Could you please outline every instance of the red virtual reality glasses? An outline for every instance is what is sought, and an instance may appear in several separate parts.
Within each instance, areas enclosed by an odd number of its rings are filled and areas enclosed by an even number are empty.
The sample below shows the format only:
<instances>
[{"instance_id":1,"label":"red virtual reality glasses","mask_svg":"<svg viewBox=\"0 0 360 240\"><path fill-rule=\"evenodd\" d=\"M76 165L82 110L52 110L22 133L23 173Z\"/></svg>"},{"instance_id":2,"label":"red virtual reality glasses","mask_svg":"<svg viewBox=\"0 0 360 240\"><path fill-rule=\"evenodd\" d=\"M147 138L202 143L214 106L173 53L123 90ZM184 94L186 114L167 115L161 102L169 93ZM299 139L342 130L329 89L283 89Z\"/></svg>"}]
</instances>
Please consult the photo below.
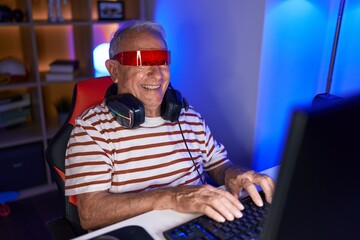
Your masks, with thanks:
<instances>
[{"instance_id":1,"label":"red virtual reality glasses","mask_svg":"<svg viewBox=\"0 0 360 240\"><path fill-rule=\"evenodd\" d=\"M151 66L166 65L170 65L171 59L170 51L166 50L142 50L138 51L131 51L121 52L117 54L111 59L116 60L121 64L123 65L134 66Z\"/></svg>"}]
</instances>

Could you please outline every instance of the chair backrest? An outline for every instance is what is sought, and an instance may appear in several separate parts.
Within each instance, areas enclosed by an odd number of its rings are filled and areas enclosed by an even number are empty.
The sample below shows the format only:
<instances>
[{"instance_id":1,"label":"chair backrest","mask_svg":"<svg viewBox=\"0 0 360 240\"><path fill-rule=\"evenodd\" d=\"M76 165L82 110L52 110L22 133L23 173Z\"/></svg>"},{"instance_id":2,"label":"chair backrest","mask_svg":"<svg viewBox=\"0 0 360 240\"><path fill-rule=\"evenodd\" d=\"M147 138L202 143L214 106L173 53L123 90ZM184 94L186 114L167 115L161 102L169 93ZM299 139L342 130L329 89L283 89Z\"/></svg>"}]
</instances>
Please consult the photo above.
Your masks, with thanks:
<instances>
[{"instance_id":1,"label":"chair backrest","mask_svg":"<svg viewBox=\"0 0 360 240\"><path fill-rule=\"evenodd\" d=\"M65 210L64 217L70 224L76 235L80 235L86 232L81 228L76 203L76 196L66 197L64 188L65 174L65 154L67 145L76 117L80 115L86 109L103 101L107 88L113 83L109 76L106 77L94 78L82 81L75 84L73 95L71 111L65 123L61 127L51 140L46 150L46 159L53 177L60 193L64 197L65 205Z\"/></svg>"}]
</instances>

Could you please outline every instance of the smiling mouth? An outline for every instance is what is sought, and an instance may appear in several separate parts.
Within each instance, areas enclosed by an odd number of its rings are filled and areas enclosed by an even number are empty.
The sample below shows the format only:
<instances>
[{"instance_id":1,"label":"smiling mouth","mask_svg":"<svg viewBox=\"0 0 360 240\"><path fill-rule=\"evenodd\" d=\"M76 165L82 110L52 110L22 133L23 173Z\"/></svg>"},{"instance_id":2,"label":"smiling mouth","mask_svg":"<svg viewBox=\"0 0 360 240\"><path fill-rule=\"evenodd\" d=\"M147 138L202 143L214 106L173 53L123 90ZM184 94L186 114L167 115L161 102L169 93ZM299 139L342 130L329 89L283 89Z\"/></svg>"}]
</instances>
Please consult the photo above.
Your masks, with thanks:
<instances>
[{"instance_id":1,"label":"smiling mouth","mask_svg":"<svg viewBox=\"0 0 360 240\"><path fill-rule=\"evenodd\" d=\"M142 85L143 88L147 90L155 90L159 88L161 86L159 85Z\"/></svg>"}]
</instances>

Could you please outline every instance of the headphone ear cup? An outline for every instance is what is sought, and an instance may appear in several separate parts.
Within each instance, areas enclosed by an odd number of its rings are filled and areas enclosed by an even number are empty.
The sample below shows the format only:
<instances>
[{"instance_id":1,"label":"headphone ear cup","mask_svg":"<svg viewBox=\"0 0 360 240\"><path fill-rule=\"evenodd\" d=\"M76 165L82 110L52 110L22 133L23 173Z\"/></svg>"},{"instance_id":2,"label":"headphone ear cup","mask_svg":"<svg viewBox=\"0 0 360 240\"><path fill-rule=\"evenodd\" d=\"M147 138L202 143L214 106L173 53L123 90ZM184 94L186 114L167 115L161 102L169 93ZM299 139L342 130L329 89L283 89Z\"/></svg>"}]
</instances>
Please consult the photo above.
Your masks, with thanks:
<instances>
[{"instance_id":1,"label":"headphone ear cup","mask_svg":"<svg viewBox=\"0 0 360 240\"><path fill-rule=\"evenodd\" d=\"M161 115L163 119L173 122L177 121L180 115L181 109L183 106L183 100L182 96L180 92L174 89L170 88L168 88L165 93L163 101L161 105Z\"/></svg>"},{"instance_id":2,"label":"headphone ear cup","mask_svg":"<svg viewBox=\"0 0 360 240\"><path fill-rule=\"evenodd\" d=\"M114 95L106 97L106 104L112 114L116 120L120 124L126 128L136 128L145 121L145 110L143 104L137 98L130 94L123 94L119 95Z\"/></svg>"}]
</instances>

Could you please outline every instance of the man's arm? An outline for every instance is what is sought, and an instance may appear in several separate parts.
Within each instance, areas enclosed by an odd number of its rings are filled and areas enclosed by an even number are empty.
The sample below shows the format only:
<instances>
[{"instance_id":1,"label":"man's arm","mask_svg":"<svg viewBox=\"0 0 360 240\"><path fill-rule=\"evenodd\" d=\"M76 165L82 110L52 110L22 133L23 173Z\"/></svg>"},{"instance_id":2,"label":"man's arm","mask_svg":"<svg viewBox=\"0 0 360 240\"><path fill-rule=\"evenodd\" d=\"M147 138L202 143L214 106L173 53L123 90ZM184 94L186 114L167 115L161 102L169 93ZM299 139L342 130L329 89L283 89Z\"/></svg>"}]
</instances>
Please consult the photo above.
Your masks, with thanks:
<instances>
[{"instance_id":1,"label":"man's arm","mask_svg":"<svg viewBox=\"0 0 360 240\"><path fill-rule=\"evenodd\" d=\"M125 194L111 193L107 191L86 193L77 195L77 203L81 226L87 230L100 228L146 212L155 209L155 204L158 202L166 201L166 196L159 191L146 192L142 193L129 193Z\"/></svg>"},{"instance_id":2,"label":"man's arm","mask_svg":"<svg viewBox=\"0 0 360 240\"><path fill-rule=\"evenodd\" d=\"M137 193L110 193L106 191L87 193L77 195L77 203L81 225L85 229L97 229L135 216L153 210L172 209L180 212L189 213L202 213L220 222L227 220L233 220L242 216L240 211L244 208L237 198L236 198L228 192L208 185L200 186L188 186L169 188L157 189L152 191Z\"/></svg>"},{"instance_id":3,"label":"man's arm","mask_svg":"<svg viewBox=\"0 0 360 240\"><path fill-rule=\"evenodd\" d=\"M255 184L261 187L265 194L267 202L271 203L271 201L275 186L273 179L266 175L258 173L254 171L239 168L230 162L228 162L216 168L209 171L208 174L220 185L225 185L226 189L231 193L232 193L234 197L238 198L241 191L245 189L253 200L258 206L262 206L263 202L257 190Z\"/></svg>"}]
</instances>

